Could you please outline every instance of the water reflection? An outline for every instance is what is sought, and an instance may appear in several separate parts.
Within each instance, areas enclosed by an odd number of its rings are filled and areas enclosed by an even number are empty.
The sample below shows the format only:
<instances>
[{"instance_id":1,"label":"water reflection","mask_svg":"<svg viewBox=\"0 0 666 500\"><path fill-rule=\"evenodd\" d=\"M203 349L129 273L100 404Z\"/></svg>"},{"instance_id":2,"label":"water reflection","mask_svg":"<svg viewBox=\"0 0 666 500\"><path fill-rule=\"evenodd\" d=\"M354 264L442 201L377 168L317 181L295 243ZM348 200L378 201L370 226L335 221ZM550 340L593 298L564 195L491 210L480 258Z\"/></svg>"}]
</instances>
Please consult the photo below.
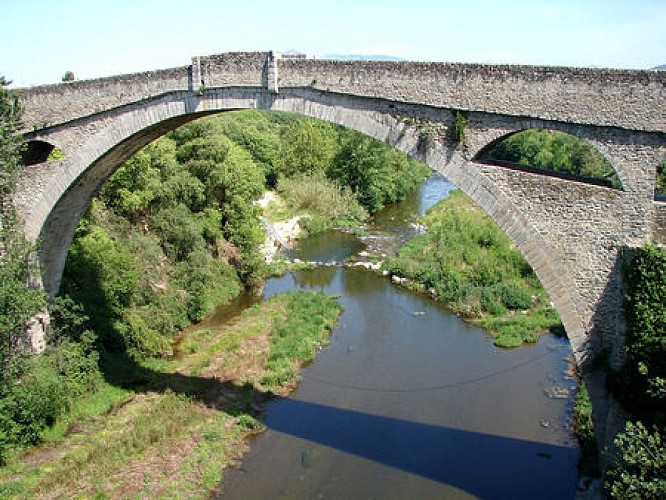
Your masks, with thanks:
<instances>
[{"instance_id":1,"label":"water reflection","mask_svg":"<svg viewBox=\"0 0 666 500\"><path fill-rule=\"evenodd\" d=\"M321 267L314 271L306 271L297 273L293 273L293 280L295 285L300 288L319 290L323 289L331 285L338 271L335 267Z\"/></svg>"},{"instance_id":2,"label":"water reflection","mask_svg":"<svg viewBox=\"0 0 666 500\"><path fill-rule=\"evenodd\" d=\"M354 235L338 231L332 230L319 233L300 241L297 247L289 253L289 257L293 259L297 258L306 261L325 262L329 262L333 261L340 262L364 249L364 244L357 239Z\"/></svg>"}]
</instances>

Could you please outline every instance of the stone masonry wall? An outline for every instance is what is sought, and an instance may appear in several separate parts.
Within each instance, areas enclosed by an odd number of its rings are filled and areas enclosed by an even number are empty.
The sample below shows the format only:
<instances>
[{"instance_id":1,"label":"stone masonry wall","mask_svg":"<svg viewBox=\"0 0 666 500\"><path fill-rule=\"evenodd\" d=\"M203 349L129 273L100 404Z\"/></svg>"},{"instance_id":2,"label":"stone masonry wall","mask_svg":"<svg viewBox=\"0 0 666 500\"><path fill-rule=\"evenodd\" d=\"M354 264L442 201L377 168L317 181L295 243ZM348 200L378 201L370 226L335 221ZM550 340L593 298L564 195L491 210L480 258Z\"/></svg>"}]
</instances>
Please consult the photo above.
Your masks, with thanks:
<instances>
[{"instance_id":1,"label":"stone masonry wall","mask_svg":"<svg viewBox=\"0 0 666 500\"><path fill-rule=\"evenodd\" d=\"M189 84L188 67L183 67L90 80L84 80L51 85L40 86L19 90L21 100L24 106L23 120L28 130L39 129L135 102L172 90L187 89Z\"/></svg>"},{"instance_id":2,"label":"stone masonry wall","mask_svg":"<svg viewBox=\"0 0 666 500\"><path fill-rule=\"evenodd\" d=\"M284 58L278 61L280 87L305 86L328 91L389 99L457 109L493 112L575 123L615 126L637 130L666 132L666 76L665 72L551 67L370 61L343 61ZM193 58L190 66L106 78L21 89L20 94L25 106L25 122L29 128L60 123L173 90L198 90L201 79L207 88L222 86L266 86L266 52L243 52Z\"/></svg>"},{"instance_id":3,"label":"stone masonry wall","mask_svg":"<svg viewBox=\"0 0 666 500\"><path fill-rule=\"evenodd\" d=\"M666 131L666 73L654 71L601 70L577 68L428 63L414 62L299 60L279 60L279 87L308 86L329 91L385 98L458 109L484 111L577 123L616 126L639 130L651 130Z\"/></svg>"},{"instance_id":4,"label":"stone masonry wall","mask_svg":"<svg viewBox=\"0 0 666 500\"><path fill-rule=\"evenodd\" d=\"M666 245L666 202L655 202L655 226L653 232L654 242L660 245Z\"/></svg>"}]
</instances>

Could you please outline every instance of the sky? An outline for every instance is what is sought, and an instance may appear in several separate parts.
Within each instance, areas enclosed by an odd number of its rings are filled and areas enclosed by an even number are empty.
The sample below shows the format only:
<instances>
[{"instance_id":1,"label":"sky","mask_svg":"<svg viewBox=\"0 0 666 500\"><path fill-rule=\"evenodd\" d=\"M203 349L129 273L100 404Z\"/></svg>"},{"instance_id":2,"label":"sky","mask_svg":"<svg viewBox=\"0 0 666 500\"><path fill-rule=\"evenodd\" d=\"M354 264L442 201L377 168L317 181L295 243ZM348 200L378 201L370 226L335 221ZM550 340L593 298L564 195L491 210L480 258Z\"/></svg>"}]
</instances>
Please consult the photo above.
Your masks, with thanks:
<instances>
[{"instance_id":1,"label":"sky","mask_svg":"<svg viewBox=\"0 0 666 500\"><path fill-rule=\"evenodd\" d=\"M0 74L18 86L58 83L66 71L72 71L77 80L189 65L192 57L235 51L295 51L319 58L332 54L389 55L409 60L451 62L545 65L647 69L666 63L666 0L271 0L0 0L0 18L2 22L3 49L0 53Z\"/></svg>"}]
</instances>

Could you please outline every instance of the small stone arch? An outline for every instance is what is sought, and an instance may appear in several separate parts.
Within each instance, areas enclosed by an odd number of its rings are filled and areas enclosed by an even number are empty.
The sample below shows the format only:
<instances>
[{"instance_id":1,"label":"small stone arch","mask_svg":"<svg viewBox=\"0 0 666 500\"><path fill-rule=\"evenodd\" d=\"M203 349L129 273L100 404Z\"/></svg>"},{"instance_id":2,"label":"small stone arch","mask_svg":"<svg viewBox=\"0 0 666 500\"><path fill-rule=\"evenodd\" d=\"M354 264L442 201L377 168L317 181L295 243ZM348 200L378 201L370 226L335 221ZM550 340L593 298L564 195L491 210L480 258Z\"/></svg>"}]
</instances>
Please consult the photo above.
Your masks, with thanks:
<instances>
[{"instance_id":1,"label":"small stone arch","mask_svg":"<svg viewBox=\"0 0 666 500\"><path fill-rule=\"evenodd\" d=\"M30 166L46 162L54 151L59 152L59 156L64 156L64 153L57 146L46 141L33 139L26 142L26 146L24 150L21 154L21 161L24 166Z\"/></svg>"},{"instance_id":2,"label":"small stone arch","mask_svg":"<svg viewBox=\"0 0 666 500\"><path fill-rule=\"evenodd\" d=\"M608 148L596 138L590 138L588 133L578 127L567 124L553 123L546 123L539 121L531 121L511 131L493 135L492 139L473 153L473 161L490 165L495 165L507 168L515 169L542 175L591 184L609 188L613 188L623 191L624 187L618 170L613 164L612 157L603 152ZM572 137L587 145L603 159L612 172L606 179L579 175L571 173L557 171L532 165L524 165L512 162L501 161L491 157L491 153L499 144L512 137L530 130L550 131Z\"/></svg>"}]
</instances>

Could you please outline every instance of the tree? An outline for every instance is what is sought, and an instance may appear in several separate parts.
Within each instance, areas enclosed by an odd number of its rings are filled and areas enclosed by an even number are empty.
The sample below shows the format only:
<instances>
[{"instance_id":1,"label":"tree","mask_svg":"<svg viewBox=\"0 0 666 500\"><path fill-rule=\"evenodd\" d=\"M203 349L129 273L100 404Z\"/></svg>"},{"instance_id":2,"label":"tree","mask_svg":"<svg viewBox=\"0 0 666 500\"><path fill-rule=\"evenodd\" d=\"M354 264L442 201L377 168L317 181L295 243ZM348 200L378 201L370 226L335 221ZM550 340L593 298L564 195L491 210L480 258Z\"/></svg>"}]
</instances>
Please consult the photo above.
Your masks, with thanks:
<instances>
[{"instance_id":1,"label":"tree","mask_svg":"<svg viewBox=\"0 0 666 500\"><path fill-rule=\"evenodd\" d=\"M301 120L288 127L284 133L278 171L280 175L292 176L298 173L319 172L325 171L331 166L338 149L335 130L329 123L310 120Z\"/></svg>"},{"instance_id":2,"label":"tree","mask_svg":"<svg viewBox=\"0 0 666 500\"><path fill-rule=\"evenodd\" d=\"M621 189L621 184L614 169L602 155L590 145L574 136L551 130L528 129L514 134L498 143L489 154L490 159L514 163L576 175L584 178L605 180L614 188Z\"/></svg>"},{"instance_id":3,"label":"tree","mask_svg":"<svg viewBox=\"0 0 666 500\"><path fill-rule=\"evenodd\" d=\"M75 77L73 72L71 71L66 71L62 77L62 81L65 82L71 82L75 80Z\"/></svg>"},{"instance_id":4,"label":"tree","mask_svg":"<svg viewBox=\"0 0 666 500\"><path fill-rule=\"evenodd\" d=\"M326 173L330 177L351 188L356 194L361 204L371 213L375 213L385 205L403 199L409 190L416 186L425 179L430 172L429 168L411 159L405 154L387 146L379 141L350 130L340 131L341 144L337 156Z\"/></svg>"},{"instance_id":5,"label":"tree","mask_svg":"<svg viewBox=\"0 0 666 500\"><path fill-rule=\"evenodd\" d=\"M23 139L18 133L21 127L22 108L17 94L9 91L5 88L10 82L0 75L0 212L4 220L12 210L11 195L14 190L21 165L21 153L24 147Z\"/></svg>"},{"instance_id":6,"label":"tree","mask_svg":"<svg viewBox=\"0 0 666 500\"><path fill-rule=\"evenodd\" d=\"M657 194L666 195L666 159L658 165L657 169L656 192Z\"/></svg>"},{"instance_id":7,"label":"tree","mask_svg":"<svg viewBox=\"0 0 666 500\"><path fill-rule=\"evenodd\" d=\"M612 498L625 499L631 498L642 499L662 499L666 497L666 444L662 435L656 427L651 432L639 421L635 423L629 421L626 425L625 430L616 437L614 443L618 451L613 464L607 473L606 488Z\"/></svg>"},{"instance_id":8,"label":"tree","mask_svg":"<svg viewBox=\"0 0 666 500\"><path fill-rule=\"evenodd\" d=\"M4 382L7 375L6 367L15 349L19 336L25 332L27 321L45 305L45 297L43 292L28 286L34 267L31 257L34 247L24 238L12 200L21 166L20 155L25 143L20 135L22 109L17 94L9 92L5 87L8 83L5 78L0 76L0 371L0 383Z\"/></svg>"}]
</instances>

